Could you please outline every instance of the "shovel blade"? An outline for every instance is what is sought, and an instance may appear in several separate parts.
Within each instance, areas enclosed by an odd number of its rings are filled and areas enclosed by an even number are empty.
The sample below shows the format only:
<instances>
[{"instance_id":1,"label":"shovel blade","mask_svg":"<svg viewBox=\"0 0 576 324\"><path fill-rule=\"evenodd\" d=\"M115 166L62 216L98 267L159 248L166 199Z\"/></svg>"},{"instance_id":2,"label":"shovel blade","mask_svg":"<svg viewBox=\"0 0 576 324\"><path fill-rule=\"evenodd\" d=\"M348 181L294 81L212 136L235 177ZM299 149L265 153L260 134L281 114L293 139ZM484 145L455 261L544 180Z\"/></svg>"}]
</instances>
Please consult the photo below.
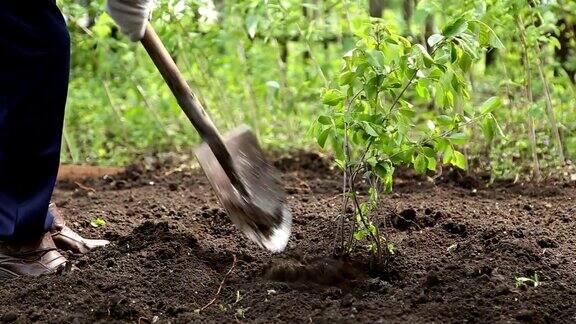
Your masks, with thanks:
<instances>
[{"instance_id":1,"label":"shovel blade","mask_svg":"<svg viewBox=\"0 0 576 324\"><path fill-rule=\"evenodd\" d=\"M236 226L251 240L263 247L273 252L280 252L284 250L290 236L292 221L291 213L286 205L285 194L281 184L278 172L264 159L263 153L254 134L250 131L248 127L243 125L233 130L224 136L224 142L232 158L236 172L248 192L248 196L243 195L233 185L207 143L203 143L195 150L195 154L222 205L229 215Z\"/></svg>"}]
</instances>

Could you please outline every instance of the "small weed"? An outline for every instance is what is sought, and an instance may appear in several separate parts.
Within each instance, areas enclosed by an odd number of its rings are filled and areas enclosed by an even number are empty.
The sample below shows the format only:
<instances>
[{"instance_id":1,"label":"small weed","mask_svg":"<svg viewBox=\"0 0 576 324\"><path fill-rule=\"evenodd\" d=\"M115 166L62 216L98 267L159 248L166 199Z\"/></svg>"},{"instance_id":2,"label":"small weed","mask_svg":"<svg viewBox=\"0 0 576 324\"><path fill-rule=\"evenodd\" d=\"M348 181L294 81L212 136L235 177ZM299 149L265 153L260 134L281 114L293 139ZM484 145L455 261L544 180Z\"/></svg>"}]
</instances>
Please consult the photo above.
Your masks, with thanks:
<instances>
[{"instance_id":1,"label":"small weed","mask_svg":"<svg viewBox=\"0 0 576 324\"><path fill-rule=\"evenodd\" d=\"M243 296L242 296L240 291L238 290L237 289L235 296L235 300L233 304L223 303L219 304L219 308L222 313L227 313L232 310L234 310L235 305L236 305L243 300ZM245 318L246 311L251 307L244 308L243 306L239 305L238 306L235 310L235 311L234 315L237 320ZM199 309L195 311L195 312L199 314L202 310L203 309Z\"/></svg>"},{"instance_id":2,"label":"small weed","mask_svg":"<svg viewBox=\"0 0 576 324\"><path fill-rule=\"evenodd\" d=\"M236 299L234 303L235 304L239 303L238 302L242 301L243 298L239 290L237 291L236 292Z\"/></svg>"},{"instance_id":3,"label":"small weed","mask_svg":"<svg viewBox=\"0 0 576 324\"><path fill-rule=\"evenodd\" d=\"M515 280L515 284L516 288L528 287L526 286L531 285L535 288L539 286L540 285L540 281L539 277L537 273L536 273L531 277L516 277Z\"/></svg>"},{"instance_id":4,"label":"small weed","mask_svg":"<svg viewBox=\"0 0 576 324\"><path fill-rule=\"evenodd\" d=\"M98 228L106 226L107 222L102 218L98 217L98 218L93 219L90 223L91 226L95 228Z\"/></svg>"},{"instance_id":5,"label":"small weed","mask_svg":"<svg viewBox=\"0 0 576 324\"><path fill-rule=\"evenodd\" d=\"M397 251L398 250L394 243L388 243L387 246L388 252L392 255L394 255Z\"/></svg>"},{"instance_id":6,"label":"small weed","mask_svg":"<svg viewBox=\"0 0 576 324\"><path fill-rule=\"evenodd\" d=\"M240 307L236 309L235 317L236 319L241 318L245 318L246 311L247 311L251 308L249 307L246 308Z\"/></svg>"},{"instance_id":7,"label":"small weed","mask_svg":"<svg viewBox=\"0 0 576 324\"><path fill-rule=\"evenodd\" d=\"M448 252L452 252L456 250L458 247L458 243L453 243L455 244L450 245L447 249Z\"/></svg>"}]
</instances>

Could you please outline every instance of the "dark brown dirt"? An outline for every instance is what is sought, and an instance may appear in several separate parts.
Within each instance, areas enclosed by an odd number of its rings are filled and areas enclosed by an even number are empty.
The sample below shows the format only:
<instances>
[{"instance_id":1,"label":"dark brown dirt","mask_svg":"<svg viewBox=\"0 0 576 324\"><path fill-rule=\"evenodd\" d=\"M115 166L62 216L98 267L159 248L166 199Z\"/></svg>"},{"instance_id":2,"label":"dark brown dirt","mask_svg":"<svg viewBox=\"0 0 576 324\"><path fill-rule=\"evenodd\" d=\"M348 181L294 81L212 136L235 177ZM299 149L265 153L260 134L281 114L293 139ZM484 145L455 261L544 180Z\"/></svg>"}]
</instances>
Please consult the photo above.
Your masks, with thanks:
<instances>
[{"instance_id":1,"label":"dark brown dirt","mask_svg":"<svg viewBox=\"0 0 576 324\"><path fill-rule=\"evenodd\" d=\"M294 218L293 236L285 254L273 255L246 241L233 226L219 206L206 180L199 171L177 171L167 168L146 172L133 167L125 176L83 182L96 191L80 189L74 184L60 184L55 197L72 226L87 236L102 236L114 241L110 247L79 257L71 256L77 269L65 274L33 278L24 278L0 283L0 322L216 322L289 322L484 323L495 322L576 323L576 189L572 185L552 184L546 186L498 185L488 188L481 181L465 179L464 183L439 179L436 184L413 177L398 179L395 193L384 198L378 216L387 236L399 249L387 271L369 271L361 247L350 262L333 260L330 256L334 239L334 220L341 208L339 176L328 168L328 164L313 154L301 154L294 157L277 159L277 165L282 171ZM239 260L227 279L218 300L202 313L197 311L211 300L232 263L234 254ZM536 273L542 278L539 287L515 288L515 277L529 277ZM88 223L98 216L107 220L106 228L92 228Z\"/></svg>"}]
</instances>

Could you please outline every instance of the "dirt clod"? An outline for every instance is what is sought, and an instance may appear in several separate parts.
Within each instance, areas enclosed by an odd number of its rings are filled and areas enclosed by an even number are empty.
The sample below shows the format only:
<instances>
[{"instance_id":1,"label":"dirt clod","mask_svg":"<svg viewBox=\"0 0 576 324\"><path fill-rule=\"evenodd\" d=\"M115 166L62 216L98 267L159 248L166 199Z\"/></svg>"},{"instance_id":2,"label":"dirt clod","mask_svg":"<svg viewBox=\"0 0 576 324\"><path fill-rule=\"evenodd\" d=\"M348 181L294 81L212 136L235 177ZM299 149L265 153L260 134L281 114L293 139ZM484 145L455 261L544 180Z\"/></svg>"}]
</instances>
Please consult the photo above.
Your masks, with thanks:
<instances>
[{"instance_id":1,"label":"dirt clod","mask_svg":"<svg viewBox=\"0 0 576 324\"><path fill-rule=\"evenodd\" d=\"M0 321L4 323L10 323L14 322L18 319L18 315L16 313L12 312L8 312L0 317Z\"/></svg>"},{"instance_id":2,"label":"dirt clod","mask_svg":"<svg viewBox=\"0 0 576 324\"><path fill-rule=\"evenodd\" d=\"M542 248L558 248L558 244L551 239L549 238L544 238L537 241L538 245Z\"/></svg>"},{"instance_id":3,"label":"dirt clod","mask_svg":"<svg viewBox=\"0 0 576 324\"><path fill-rule=\"evenodd\" d=\"M392 219L392 223L393 227L401 231L405 231L409 229L416 224L416 218L417 214L416 210L412 209L413 208L409 208L402 211L398 214L393 215Z\"/></svg>"},{"instance_id":4,"label":"dirt clod","mask_svg":"<svg viewBox=\"0 0 576 324\"><path fill-rule=\"evenodd\" d=\"M426 276L425 283L425 285L428 287L432 287L436 286L440 284L440 279L436 273L432 272Z\"/></svg>"},{"instance_id":5,"label":"dirt clod","mask_svg":"<svg viewBox=\"0 0 576 324\"><path fill-rule=\"evenodd\" d=\"M458 223L452 220L449 220L449 221L443 224L443 228L448 232L452 234L458 235L464 237L467 235L466 228L465 224Z\"/></svg>"},{"instance_id":6,"label":"dirt clod","mask_svg":"<svg viewBox=\"0 0 576 324\"><path fill-rule=\"evenodd\" d=\"M342 261L331 259L323 259L315 260L309 263L305 264L295 260L274 260L265 276L271 280L283 282L290 282L311 283L323 285L336 285L342 283L347 280L353 280L355 277L354 270L350 264Z\"/></svg>"}]
</instances>

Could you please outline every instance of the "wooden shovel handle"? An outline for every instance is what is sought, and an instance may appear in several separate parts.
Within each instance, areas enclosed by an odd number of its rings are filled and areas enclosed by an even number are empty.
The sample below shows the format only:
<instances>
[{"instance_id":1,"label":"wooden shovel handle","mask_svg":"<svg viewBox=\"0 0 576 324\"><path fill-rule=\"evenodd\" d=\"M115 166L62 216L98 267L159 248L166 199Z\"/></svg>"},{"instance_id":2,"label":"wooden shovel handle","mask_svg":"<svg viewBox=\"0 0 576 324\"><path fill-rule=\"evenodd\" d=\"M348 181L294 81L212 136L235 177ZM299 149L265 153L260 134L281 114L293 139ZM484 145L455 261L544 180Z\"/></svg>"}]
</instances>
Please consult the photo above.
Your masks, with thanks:
<instances>
[{"instance_id":1,"label":"wooden shovel handle","mask_svg":"<svg viewBox=\"0 0 576 324\"><path fill-rule=\"evenodd\" d=\"M221 136L199 101L193 93L181 74L177 66L150 23L147 23L146 30L141 42L176 98L179 105L198 132L203 140L207 143L234 186L243 194L247 194L245 189L236 172L230 155Z\"/></svg>"}]
</instances>

